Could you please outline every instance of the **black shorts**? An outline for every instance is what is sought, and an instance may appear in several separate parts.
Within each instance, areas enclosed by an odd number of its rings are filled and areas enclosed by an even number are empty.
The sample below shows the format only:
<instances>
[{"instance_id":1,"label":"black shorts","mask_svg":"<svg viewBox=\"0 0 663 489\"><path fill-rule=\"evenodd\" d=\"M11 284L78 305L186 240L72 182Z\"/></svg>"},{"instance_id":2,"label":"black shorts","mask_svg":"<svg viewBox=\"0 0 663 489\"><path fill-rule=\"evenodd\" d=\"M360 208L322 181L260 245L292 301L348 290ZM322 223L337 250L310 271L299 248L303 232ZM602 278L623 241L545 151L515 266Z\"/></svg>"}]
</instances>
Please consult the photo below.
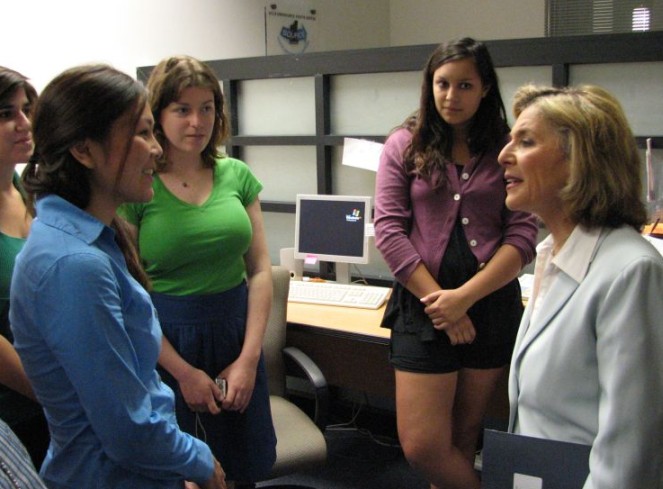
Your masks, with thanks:
<instances>
[{"instance_id":1,"label":"black shorts","mask_svg":"<svg viewBox=\"0 0 663 489\"><path fill-rule=\"evenodd\" d=\"M432 373L447 373L457 371L463 368L488 369L503 367L509 363L523 310L519 281L515 279L506 285L475 303L467 312L476 330L474 343L452 346L445 331L436 330L424 310L425 306L403 286L396 282L381 325L392 329L390 355L390 363L398 370ZM443 289L456 289L480 272L478 262L468 244L461 221L458 217L452 231L437 274L437 281Z\"/></svg>"},{"instance_id":2,"label":"black shorts","mask_svg":"<svg viewBox=\"0 0 663 489\"><path fill-rule=\"evenodd\" d=\"M514 344L490 345L466 344L453 346L447 341L422 342L416 334L391 331L390 363L397 370L422 373L448 373L455 372L463 368L484 369L500 368L509 364Z\"/></svg>"},{"instance_id":3,"label":"black shorts","mask_svg":"<svg viewBox=\"0 0 663 489\"><path fill-rule=\"evenodd\" d=\"M424 305L401 285L396 284L392 295L394 301L388 305L383 326L392 328L390 350L390 362L395 369L405 371L427 373L448 373L457 371L463 368L486 369L499 368L509 364L523 308L518 280L514 281L478 302L468 310L468 315L472 321L477 333L473 344L452 345L445 331L436 330L424 310Z\"/></svg>"}]
</instances>

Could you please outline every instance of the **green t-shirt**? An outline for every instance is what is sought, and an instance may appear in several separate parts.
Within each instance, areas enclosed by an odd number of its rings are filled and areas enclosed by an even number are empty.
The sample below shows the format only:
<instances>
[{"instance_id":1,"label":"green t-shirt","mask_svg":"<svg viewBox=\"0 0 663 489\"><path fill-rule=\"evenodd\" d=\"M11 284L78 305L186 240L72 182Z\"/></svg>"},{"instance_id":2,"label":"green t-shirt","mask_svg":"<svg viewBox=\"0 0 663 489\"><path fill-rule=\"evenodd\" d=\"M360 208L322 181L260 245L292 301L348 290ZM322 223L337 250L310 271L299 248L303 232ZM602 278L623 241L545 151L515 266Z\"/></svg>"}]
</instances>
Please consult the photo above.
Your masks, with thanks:
<instances>
[{"instance_id":1,"label":"green t-shirt","mask_svg":"<svg viewBox=\"0 0 663 489\"><path fill-rule=\"evenodd\" d=\"M26 239L8 236L0 232L0 334L5 334L7 326L8 316L10 284L16 256L25 244Z\"/></svg>"},{"instance_id":2,"label":"green t-shirt","mask_svg":"<svg viewBox=\"0 0 663 489\"><path fill-rule=\"evenodd\" d=\"M23 247L27 239L13 237L0 232L0 333L11 341L13 337L9 328L8 314L9 306L10 285L16 256ZM31 420L36 416L41 416L42 411L40 405L17 393L4 385L0 385L0 418L13 427ZM16 188L22 192L18 174L15 173L13 181Z\"/></svg>"},{"instance_id":3,"label":"green t-shirt","mask_svg":"<svg viewBox=\"0 0 663 489\"><path fill-rule=\"evenodd\" d=\"M6 235L0 231L0 301L9 301L9 296L10 284L14 266L15 258L26 242L26 238L19 238Z\"/></svg>"},{"instance_id":4,"label":"green t-shirt","mask_svg":"<svg viewBox=\"0 0 663 489\"><path fill-rule=\"evenodd\" d=\"M6 235L0 232L0 334L5 334L8 327L8 323L7 313L8 315L10 285L16 256L25 244L26 239ZM21 192L19 177L15 172L13 179L14 186Z\"/></svg>"},{"instance_id":5,"label":"green t-shirt","mask_svg":"<svg viewBox=\"0 0 663 489\"><path fill-rule=\"evenodd\" d=\"M178 296L212 294L228 290L238 285L247 276L243 257L248 250L252 237L251 223L245 208L257 197L263 187L243 161L225 157L217 161L214 171L213 189L207 201L199 206L183 202L172 194L157 175L154 181L154 197L149 203L124 204L118 212L139 229L139 251L147 272L151 278L154 291Z\"/></svg>"}]
</instances>

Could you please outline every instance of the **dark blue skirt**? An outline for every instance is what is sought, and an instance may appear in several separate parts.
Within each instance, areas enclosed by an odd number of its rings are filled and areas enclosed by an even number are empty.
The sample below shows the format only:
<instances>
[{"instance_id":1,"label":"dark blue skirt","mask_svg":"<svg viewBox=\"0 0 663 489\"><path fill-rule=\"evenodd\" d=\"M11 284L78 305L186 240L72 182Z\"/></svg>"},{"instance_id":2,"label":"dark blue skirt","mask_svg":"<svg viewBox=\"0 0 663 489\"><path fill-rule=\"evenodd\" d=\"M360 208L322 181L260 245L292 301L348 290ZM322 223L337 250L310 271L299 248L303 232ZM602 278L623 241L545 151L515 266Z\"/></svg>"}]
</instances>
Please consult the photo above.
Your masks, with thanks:
<instances>
[{"instance_id":1,"label":"dark blue skirt","mask_svg":"<svg viewBox=\"0 0 663 489\"><path fill-rule=\"evenodd\" d=\"M239 356L244 340L247 313L248 293L247 286L244 282L235 288L218 294L199 296L176 296L152 293L152 300L157 310L163 333L180 355L190 364L205 371L212 379ZM243 413L224 411L217 415L191 412L184 400L176 380L163 369L159 369L162 379L175 391L177 420L182 430L205 440L223 467L229 481L256 482L267 477L276 458L276 439L271 416L267 378L262 355L258 365L254 391L249 406Z\"/></svg>"}]
</instances>

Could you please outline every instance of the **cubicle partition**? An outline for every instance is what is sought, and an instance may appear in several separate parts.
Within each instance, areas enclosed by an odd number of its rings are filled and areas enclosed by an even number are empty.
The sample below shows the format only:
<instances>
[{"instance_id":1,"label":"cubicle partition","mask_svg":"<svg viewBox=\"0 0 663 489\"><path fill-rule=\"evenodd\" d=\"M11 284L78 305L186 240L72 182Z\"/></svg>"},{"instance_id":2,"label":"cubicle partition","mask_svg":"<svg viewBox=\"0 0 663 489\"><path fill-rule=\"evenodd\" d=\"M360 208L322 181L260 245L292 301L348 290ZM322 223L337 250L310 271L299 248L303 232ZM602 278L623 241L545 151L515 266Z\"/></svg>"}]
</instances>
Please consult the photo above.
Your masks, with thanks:
<instances>
[{"instance_id":1,"label":"cubicle partition","mask_svg":"<svg viewBox=\"0 0 663 489\"><path fill-rule=\"evenodd\" d=\"M387 134L418 106L421 70L435 44L395 47L207 61L222 82L232 121L232 136L226 147L227 154L246 161L265 185L261 196L271 256L274 263L279 261L279 249L293 246L295 198L297 193L329 193L359 195L374 195L375 174L371 171L343 165L341 156L345 136L383 143ZM621 100L643 153L647 138L651 138L655 162L663 166L663 32L486 41L498 70L504 100L509 111L513 94L519 85L529 82L559 85L593 83L609 88ZM379 284L389 283L393 277L373 246L369 265L361 265L353 272ZM145 80L151 70L150 66L138 68L138 78ZM319 270L323 275L331 271L324 263Z\"/></svg>"}]
</instances>

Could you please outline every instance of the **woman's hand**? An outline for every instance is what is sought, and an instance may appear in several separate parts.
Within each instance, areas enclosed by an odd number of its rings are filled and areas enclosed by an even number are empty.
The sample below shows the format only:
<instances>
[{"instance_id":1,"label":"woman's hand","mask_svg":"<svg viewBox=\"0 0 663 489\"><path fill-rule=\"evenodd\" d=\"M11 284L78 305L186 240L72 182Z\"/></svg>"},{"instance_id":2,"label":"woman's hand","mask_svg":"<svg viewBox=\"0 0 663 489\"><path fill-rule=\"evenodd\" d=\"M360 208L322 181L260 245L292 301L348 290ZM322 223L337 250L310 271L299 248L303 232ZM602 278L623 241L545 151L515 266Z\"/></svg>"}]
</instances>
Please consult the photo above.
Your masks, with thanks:
<instances>
[{"instance_id":1,"label":"woman's hand","mask_svg":"<svg viewBox=\"0 0 663 489\"><path fill-rule=\"evenodd\" d=\"M436 328L443 330L449 338L452 345L469 344L473 342L476 336L476 331L470 318L466 314L454 323L444 323L444 327Z\"/></svg>"},{"instance_id":2,"label":"woman's hand","mask_svg":"<svg viewBox=\"0 0 663 489\"><path fill-rule=\"evenodd\" d=\"M214 460L214 472L211 478L207 481L201 485L201 489L227 489L225 478L225 473L220 464L216 458Z\"/></svg>"},{"instance_id":3,"label":"woman's hand","mask_svg":"<svg viewBox=\"0 0 663 489\"><path fill-rule=\"evenodd\" d=\"M181 376L178 380L181 391L185 401L190 409L195 412L208 412L212 414L218 414L221 410L218 404L223 398L221 390L211 378L202 370L195 368L191 368L185 375Z\"/></svg>"},{"instance_id":4,"label":"woman's hand","mask_svg":"<svg viewBox=\"0 0 663 489\"><path fill-rule=\"evenodd\" d=\"M444 329L452 323L456 323L465 315L472 304L468 303L458 289L446 289L444 290L437 290L425 296L420 299L425 306L424 310L431 320L437 329Z\"/></svg>"},{"instance_id":5,"label":"woman's hand","mask_svg":"<svg viewBox=\"0 0 663 489\"><path fill-rule=\"evenodd\" d=\"M471 320L467 314L468 305L464 304L463 299L456 289L448 289L446 290L439 290L422 297L421 302L426 305L424 310L431 320L435 329L442 330L446 333L449 338L452 345L464 344L468 344L473 342L476 336L476 331Z\"/></svg>"},{"instance_id":6,"label":"woman's hand","mask_svg":"<svg viewBox=\"0 0 663 489\"><path fill-rule=\"evenodd\" d=\"M183 359L164 335L162 338L162 347L159 359L159 364L171 374L177 381L185 401L190 409L195 412L208 412L212 414L218 414L220 411L218 404L223 398L222 392L213 379L212 379L203 371L191 365Z\"/></svg>"},{"instance_id":7,"label":"woman's hand","mask_svg":"<svg viewBox=\"0 0 663 489\"><path fill-rule=\"evenodd\" d=\"M256 373L257 366L249 362L243 361L240 356L236 361L232 363L221 372L218 376L227 380L227 391L226 396L222 403L222 409L227 410L238 411L242 414L246 409L251 399L255 385Z\"/></svg>"}]
</instances>

